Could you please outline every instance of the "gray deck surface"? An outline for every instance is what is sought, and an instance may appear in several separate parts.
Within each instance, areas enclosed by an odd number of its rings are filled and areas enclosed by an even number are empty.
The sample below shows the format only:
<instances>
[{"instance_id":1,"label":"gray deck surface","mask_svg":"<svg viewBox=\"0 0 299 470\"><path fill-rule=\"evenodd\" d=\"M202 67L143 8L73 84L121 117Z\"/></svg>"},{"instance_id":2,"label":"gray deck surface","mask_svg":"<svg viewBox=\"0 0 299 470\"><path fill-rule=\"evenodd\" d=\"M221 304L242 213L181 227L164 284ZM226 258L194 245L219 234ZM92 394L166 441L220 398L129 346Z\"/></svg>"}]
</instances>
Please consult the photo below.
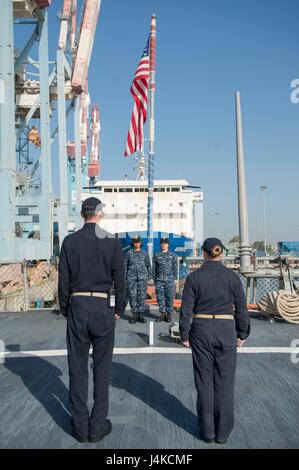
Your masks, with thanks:
<instances>
[{"instance_id":1,"label":"gray deck surface","mask_svg":"<svg viewBox=\"0 0 299 470\"><path fill-rule=\"evenodd\" d=\"M289 353L239 354L235 390L235 426L226 446L208 445L199 440L195 412L196 393L194 385L191 354L180 354L181 346L171 342L167 333L169 325L163 322L154 324L155 346L176 347L179 354L114 354L111 378L109 417L113 425L113 432L98 444L79 444L70 434L70 418L68 410L68 369L66 356L6 358L5 363L0 365L0 448L85 448L132 449L261 448L299 448L299 364L292 364ZM65 349L65 333L66 321L50 312L43 311L24 314L0 313L0 339L4 341L7 351L29 351ZM252 315L252 331L246 346L290 347L292 339L299 339L299 327L279 321L271 325L260 314ZM116 347L136 348L148 345L148 324L129 325L130 312L117 322ZM151 307L151 312L146 317L153 320L158 314L155 308ZM90 373L89 399L92 404L92 374ZM178 320L177 313L173 319Z\"/></svg>"}]
</instances>

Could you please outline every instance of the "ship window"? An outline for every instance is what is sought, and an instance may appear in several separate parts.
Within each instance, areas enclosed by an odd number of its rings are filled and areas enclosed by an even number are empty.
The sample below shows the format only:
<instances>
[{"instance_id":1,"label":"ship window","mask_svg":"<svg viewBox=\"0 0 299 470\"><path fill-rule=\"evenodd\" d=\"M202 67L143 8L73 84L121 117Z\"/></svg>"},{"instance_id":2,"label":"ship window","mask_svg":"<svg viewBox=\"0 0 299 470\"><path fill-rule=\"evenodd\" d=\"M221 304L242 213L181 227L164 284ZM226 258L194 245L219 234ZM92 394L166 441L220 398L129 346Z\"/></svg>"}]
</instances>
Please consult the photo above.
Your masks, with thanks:
<instances>
[{"instance_id":1,"label":"ship window","mask_svg":"<svg viewBox=\"0 0 299 470\"><path fill-rule=\"evenodd\" d=\"M165 188L163 187L164 188L160 187L162 188L157 188L158 192L165 192Z\"/></svg>"},{"instance_id":2,"label":"ship window","mask_svg":"<svg viewBox=\"0 0 299 470\"><path fill-rule=\"evenodd\" d=\"M118 192L118 188L114 188L113 190L114 192Z\"/></svg>"},{"instance_id":3,"label":"ship window","mask_svg":"<svg viewBox=\"0 0 299 470\"><path fill-rule=\"evenodd\" d=\"M29 208L27 207L19 207L18 210L18 215L23 215L21 216L28 215L29 215Z\"/></svg>"},{"instance_id":4,"label":"ship window","mask_svg":"<svg viewBox=\"0 0 299 470\"><path fill-rule=\"evenodd\" d=\"M98 186L97 189L98 191L102 191L102 186Z\"/></svg>"},{"instance_id":5,"label":"ship window","mask_svg":"<svg viewBox=\"0 0 299 470\"><path fill-rule=\"evenodd\" d=\"M126 189L124 188L119 188L119 192L125 192Z\"/></svg>"},{"instance_id":6,"label":"ship window","mask_svg":"<svg viewBox=\"0 0 299 470\"><path fill-rule=\"evenodd\" d=\"M172 187L171 190L173 192L179 192L180 190L180 188L176 187Z\"/></svg>"},{"instance_id":7,"label":"ship window","mask_svg":"<svg viewBox=\"0 0 299 470\"><path fill-rule=\"evenodd\" d=\"M112 192L112 188L104 188L104 192Z\"/></svg>"},{"instance_id":8,"label":"ship window","mask_svg":"<svg viewBox=\"0 0 299 470\"><path fill-rule=\"evenodd\" d=\"M166 188L166 191L169 192L170 192L170 188Z\"/></svg>"},{"instance_id":9,"label":"ship window","mask_svg":"<svg viewBox=\"0 0 299 470\"><path fill-rule=\"evenodd\" d=\"M140 188L135 188L135 192L140 192Z\"/></svg>"},{"instance_id":10,"label":"ship window","mask_svg":"<svg viewBox=\"0 0 299 470\"><path fill-rule=\"evenodd\" d=\"M33 215L32 218L32 223L39 223L39 215Z\"/></svg>"},{"instance_id":11,"label":"ship window","mask_svg":"<svg viewBox=\"0 0 299 470\"><path fill-rule=\"evenodd\" d=\"M125 191L128 192L133 192L133 189L131 188L126 188Z\"/></svg>"},{"instance_id":12,"label":"ship window","mask_svg":"<svg viewBox=\"0 0 299 470\"><path fill-rule=\"evenodd\" d=\"M148 188L145 188L145 192L148 192Z\"/></svg>"},{"instance_id":13,"label":"ship window","mask_svg":"<svg viewBox=\"0 0 299 470\"><path fill-rule=\"evenodd\" d=\"M158 188L154 188L154 192L157 192L158 190Z\"/></svg>"}]
</instances>

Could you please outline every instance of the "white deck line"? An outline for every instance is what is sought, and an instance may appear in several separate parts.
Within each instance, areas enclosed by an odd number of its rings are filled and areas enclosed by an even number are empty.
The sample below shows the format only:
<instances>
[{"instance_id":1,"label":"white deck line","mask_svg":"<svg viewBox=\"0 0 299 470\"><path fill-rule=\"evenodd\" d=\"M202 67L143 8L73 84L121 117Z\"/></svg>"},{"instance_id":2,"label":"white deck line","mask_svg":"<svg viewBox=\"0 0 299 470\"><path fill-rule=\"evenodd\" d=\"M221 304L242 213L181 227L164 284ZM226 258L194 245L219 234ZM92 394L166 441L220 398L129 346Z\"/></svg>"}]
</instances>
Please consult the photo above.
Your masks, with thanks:
<instances>
[{"instance_id":1,"label":"white deck line","mask_svg":"<svg viewBox=\"0 0 299 470\"><path fill-rule=\"evenodd\" d=\"M190 349L171 347L139 347L134 348L114 348L114 355L139 354L187 354L192 353ZM67 356L67 349L54 349L52 350L19 351L7 351L0 353L0 361L6 358L42 357ZM299 347L244 347L239 349L238 348L238 353L253 353L257 354L260 353L299 354Z\"/></svg>"},{"instance_id":2,"label":"white deck line","mask_svg":"<svg viewBox=\"0 0 299 470\"><path fill-rule=\"evenodd\" d=\"M149 346L153 346L154 344L154 323L155 322L151 321L149 323Z\"/></svg>"}]
</instances>

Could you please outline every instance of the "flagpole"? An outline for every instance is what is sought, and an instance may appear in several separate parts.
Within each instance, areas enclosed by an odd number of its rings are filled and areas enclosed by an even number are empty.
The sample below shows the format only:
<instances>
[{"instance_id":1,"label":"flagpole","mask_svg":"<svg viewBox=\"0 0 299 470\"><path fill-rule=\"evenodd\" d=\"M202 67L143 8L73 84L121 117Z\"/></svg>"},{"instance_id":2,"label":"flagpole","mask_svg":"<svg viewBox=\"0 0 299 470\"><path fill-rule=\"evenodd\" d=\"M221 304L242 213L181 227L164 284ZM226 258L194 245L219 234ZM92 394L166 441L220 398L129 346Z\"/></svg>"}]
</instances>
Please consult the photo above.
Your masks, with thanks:
<instances>
[{"instance_id":1,"label":"flagpole","mask_svg":"<svg viewBox=\"0 0 299 470\"><path fill-rule=\"evenodd\" d=\"M154 123L155 125L154 116L155 81L156 59L156 16L152 14L151 21L150 44L150 93L149 108L150 112L149 125L149 140L148 163L148 203L147 226L147 237L148 241L147 248L151 262L153 257L153 242L154 238L153 233L153 203L154 181Z\"/></svg>"}]
</instances>

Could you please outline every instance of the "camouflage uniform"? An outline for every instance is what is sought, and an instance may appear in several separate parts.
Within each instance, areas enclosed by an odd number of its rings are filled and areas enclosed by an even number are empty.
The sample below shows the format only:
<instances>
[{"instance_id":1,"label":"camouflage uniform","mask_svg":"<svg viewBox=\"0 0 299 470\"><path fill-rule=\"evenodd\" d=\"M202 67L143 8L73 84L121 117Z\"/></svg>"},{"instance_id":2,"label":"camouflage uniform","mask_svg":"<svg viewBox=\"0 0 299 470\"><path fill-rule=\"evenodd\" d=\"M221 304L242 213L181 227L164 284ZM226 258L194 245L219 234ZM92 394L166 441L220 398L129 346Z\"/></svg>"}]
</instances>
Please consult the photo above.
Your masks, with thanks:
<instances>
[{"instance_id":1,"label":"camouflage uniform","mask_svg":"<svg viewBox=\"0 0 299 470\"><path fill-rule=\"evenodd\" d=\"M139 252L132 249L128 253L125 259L125 271L129 301L133 315L139 313L143 313L145 309L145 303L148 280L151 279L151 266L148 254L141 250Z\"/></svg>"},{"instance_id":2,"label":"camouflage uniform","mask_svg":"<svg viewBox=\"0 0 299 470\"><path fill-rule=\"evenodd\" d=\"M177 262L177 256L172 252L168 251L166 252L160 251L155 254L153 261L153 278L155 282L157 299L158 300L159 310L162 315L164 313L171 314L173 310L173 302L175 291L175 287L174 282L177 277L177 271L178 267Z\"/></svg>"}]
</instances>

